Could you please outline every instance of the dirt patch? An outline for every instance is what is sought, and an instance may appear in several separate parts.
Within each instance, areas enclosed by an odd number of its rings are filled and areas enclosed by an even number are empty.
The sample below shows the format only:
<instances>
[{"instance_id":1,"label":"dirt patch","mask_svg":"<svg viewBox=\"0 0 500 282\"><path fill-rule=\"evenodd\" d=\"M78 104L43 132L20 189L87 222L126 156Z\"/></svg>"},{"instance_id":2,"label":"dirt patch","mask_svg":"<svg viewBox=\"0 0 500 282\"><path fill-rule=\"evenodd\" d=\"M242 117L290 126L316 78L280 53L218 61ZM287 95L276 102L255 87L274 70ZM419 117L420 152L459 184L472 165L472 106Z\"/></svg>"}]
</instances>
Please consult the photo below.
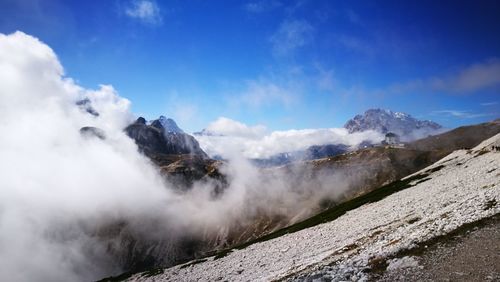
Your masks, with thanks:
<instances>
[{"instance_id":1,"label":"dirt patch","mask_svg":"<svg viewBox=\"0 0 500 282\"><path fill-rule=\"evenodd\" d=\"M500 281L500 215L496 215L491 218L472 223L462 227L448 235L442 236L424 244L419 245L417 248L400 253L395 257L414 256L418 261L419 267L384 272L383 274L374 273L372 279L376 281Z\"/></svg>"}]
</instances>

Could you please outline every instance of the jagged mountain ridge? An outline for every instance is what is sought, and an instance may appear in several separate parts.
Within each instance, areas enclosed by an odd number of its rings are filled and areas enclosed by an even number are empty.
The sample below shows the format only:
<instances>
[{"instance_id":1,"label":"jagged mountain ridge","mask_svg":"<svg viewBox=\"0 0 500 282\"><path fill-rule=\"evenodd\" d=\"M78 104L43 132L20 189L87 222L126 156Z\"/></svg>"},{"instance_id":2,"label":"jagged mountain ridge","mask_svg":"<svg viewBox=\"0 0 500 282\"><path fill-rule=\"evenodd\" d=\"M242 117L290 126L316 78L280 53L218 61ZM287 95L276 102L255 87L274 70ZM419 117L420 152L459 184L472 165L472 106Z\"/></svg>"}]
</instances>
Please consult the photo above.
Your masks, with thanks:
<instances>
[{"instance_id":1,"label":"jagged mountain ridge","mask_svg":"<svg viewBox=\"0 0 500 282\"><path fill-rule=\"evenodd\" d=\"M178 127L176 123L173 119L164 117L165 116L161 116L156 120L154 120L150 121L151 126L155 127L168 133L185 133L182 129Z\"/></svg>"},{"instance_id":2,"label":"jagged mountain ridge","mask_svg":"<svg viewBox=\"0 0 500 282\"><path fill-rule=\"evenodd\" d=\"M406 140L414 140L418 138L437 133L442 127L441 125L429 120L419 120L406 113L398 112L394 112L390 110L378 109L369 109L362 115L357 115L353 118L347 121L344 126L350 133L366 131L367 130L374 130L385 134L389 132L396 133Z\"/></svg>"},{"instance_id":3,"label":"jagged mountain ridge","mask_svg":"<svg viewBox=\"0 0 500 282\"><path fill-rule=\"evenodd\" d=\"M174 155L187 154L199 156L203 158L208 158L208 156L200 147L196 139L192 136L183 132L172 119L167 119L162 116L158 119L153 121L148 125L145 119L140 117L132 124L126 127L125 130L128 136L134 139L140 150L147 155L163 154L168 155Z\"/></svg>"}]
</instances>

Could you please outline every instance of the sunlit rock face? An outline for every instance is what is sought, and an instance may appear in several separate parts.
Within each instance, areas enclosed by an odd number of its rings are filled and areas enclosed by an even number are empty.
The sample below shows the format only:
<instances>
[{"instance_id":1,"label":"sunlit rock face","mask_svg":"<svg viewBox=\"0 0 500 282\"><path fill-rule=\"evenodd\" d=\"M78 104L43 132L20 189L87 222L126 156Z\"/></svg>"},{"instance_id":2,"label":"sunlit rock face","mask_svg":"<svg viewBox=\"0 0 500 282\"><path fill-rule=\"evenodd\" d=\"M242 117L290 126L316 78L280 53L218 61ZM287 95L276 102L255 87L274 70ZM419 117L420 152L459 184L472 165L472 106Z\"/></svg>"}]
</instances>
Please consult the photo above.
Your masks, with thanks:
<instances>
[{"instance_id":1,"label":"sunlit rock face","mask_svg":"<svg viewBox=\"0 0 500 282\"><path fill-rule=\"evenodd\" d=\"M344 126L350 133L366 131L367 130L374 130L384 134L391 132L398 134L406 141L413 140L438 133L442 130L442 126L432 121L426 120L419 120L406 113L398 112L394 112L390 110L376 109L369 109L362 115L358 115L346 122Z\"/></svg>"}]
</instances>

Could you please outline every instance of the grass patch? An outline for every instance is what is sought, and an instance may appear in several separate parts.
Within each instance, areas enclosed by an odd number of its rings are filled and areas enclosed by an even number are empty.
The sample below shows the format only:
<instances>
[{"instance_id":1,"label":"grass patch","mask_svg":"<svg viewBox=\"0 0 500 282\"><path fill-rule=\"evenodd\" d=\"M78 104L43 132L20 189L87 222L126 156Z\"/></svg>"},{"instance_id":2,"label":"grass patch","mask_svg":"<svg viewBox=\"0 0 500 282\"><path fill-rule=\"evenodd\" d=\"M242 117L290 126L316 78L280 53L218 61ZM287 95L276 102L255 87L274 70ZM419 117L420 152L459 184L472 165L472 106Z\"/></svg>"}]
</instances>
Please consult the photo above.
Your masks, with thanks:
<instances>
[{"instance_id":1,"label":"grass patch","mask_svg":"<svg viewBox=\"0 0 500 282\"><path fill-rule=\"evenodd\" d=\"M433 173L439 171L446 166L442 165L438 165L440 166L437 166L428 170L424 171L427 173Z\"/></svg>"},{"instance_id":2,"label":"grass patch","mask_svg":"<svg viewBox=\"0 0 500 282\"><path fill-rule=\"evenodd\" d=\"M126 272L126 273L121 274L117 276L113 276L101 279L96 282L116 282L123 281L131 277L134 273L130 272Z\"/></svg>"},{"instance_id":3,"label":"grass patch","mask_svg":"<svg viewBox=\"0 0 500 282\"><path fill-rule=\"evenodd\" d=\"M222 258L226 256L233 251L231 250L233 249L227 249L216 253L214 257L214 261L215 260Z\"/></svg>"},{"instance_id":4,"label":"grass patch","mask_svg":"<svg viewBox=\"0 0 500 282\"><path fill-rule=\"evenodd\" d=\"M209 259L205 258L203 259L198 259L180 266L180 269L186 268L200 263L206 262Z\"/></svg>"},{"instance_id":5,"label":"grass patch","mask_svg":"<svg viewBox=\"0 0 500 282\"><path fill-rule=\"evenodd\" d=\"M387 269L388 265L386 258L380 257L374 257L369 260L368 262L369 270L368 268L366 272L371 273L382 273Z\"/></svg>"},{"instance_id":6,"label":"grass patch","mask_svg":"<svg viewBox=\"0 0 500 282\"><path fill-rule=\"evenodd\" d=\"M164 273L164 268L154 268L156 269L152 269L141 274L142 277L151 277L156 276Z\"/></svg>"},{"instance_id":7,"label":"grass patch","mask_svg":"<svg viewBox=\"0 0 500 282\"><path fill-rule=\"evenodd\" d=\"M497 201L494 199L487 201L484 208L482 209L484 210L488 210L493 208L497 205Z\"/></svg>"},{"instance_id":8,"label":"grass patch","mask_svg":"<svg viewBox=\"0 0 500 282\"><path fill-rule=\"evenodd\" d=\"M408 224L412 224L420 220L422 218L418 217L414 217L416 218L409 219L407 222Z\"/></svg>"},{"instance_id":9,"label":"grass patch","mask_svg":"<svg viewBox=\"0 0 500 282\"><path fill-rule=\"evenodd\" d=\"M489 152L490 151L484 150L482 150L478 152L474 157L474 158L485 154Z\"/></svg>"}]
</instances>

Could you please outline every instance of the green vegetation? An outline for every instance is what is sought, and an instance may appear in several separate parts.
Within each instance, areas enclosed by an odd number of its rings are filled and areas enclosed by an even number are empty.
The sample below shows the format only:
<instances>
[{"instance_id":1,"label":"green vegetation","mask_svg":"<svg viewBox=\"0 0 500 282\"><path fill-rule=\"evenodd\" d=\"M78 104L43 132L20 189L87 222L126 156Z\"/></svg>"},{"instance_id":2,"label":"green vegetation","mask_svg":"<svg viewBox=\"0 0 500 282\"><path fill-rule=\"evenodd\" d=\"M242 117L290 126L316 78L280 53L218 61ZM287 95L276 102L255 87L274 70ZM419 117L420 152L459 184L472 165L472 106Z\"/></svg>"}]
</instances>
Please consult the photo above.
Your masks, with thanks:
<instances>
[{"instance_id":1,"label":"green vegetation","mask_svg":"<svg viewBox=\"0 0 500 282\"><path fill-rule=\"evenodd\" d=\"M130 272L126 272L126 273L121 274L117 276L113 276L101 279L102 280L96 281L99 282L116 282L123 281L131 277L134 273Z\"/></svg>"},{"instance_id":2,"label":"green vegetation","mask_svg":"<svg viewBox=\"0 0 500 282\"><path fill-rule=\"evenodd\" d=\"M205 261L209 260L205 258L203 259L198 259L185 264L180 266L181 270L183 268L191 267L190 266L205 262Z\"/></svg>"},{"instance_id":3,"label":"green vegetation","mask_svg":"<svg viewBox=\"0 0 500 282\"><path fill-rule=\"evenodd\" d=\"M157 276L155 275L163 274L164 270L164 268L154 268L156 269L152 269L141 274L143 275L140 276L144 277L148 277Z\"/></svg>"}]
</instances>

